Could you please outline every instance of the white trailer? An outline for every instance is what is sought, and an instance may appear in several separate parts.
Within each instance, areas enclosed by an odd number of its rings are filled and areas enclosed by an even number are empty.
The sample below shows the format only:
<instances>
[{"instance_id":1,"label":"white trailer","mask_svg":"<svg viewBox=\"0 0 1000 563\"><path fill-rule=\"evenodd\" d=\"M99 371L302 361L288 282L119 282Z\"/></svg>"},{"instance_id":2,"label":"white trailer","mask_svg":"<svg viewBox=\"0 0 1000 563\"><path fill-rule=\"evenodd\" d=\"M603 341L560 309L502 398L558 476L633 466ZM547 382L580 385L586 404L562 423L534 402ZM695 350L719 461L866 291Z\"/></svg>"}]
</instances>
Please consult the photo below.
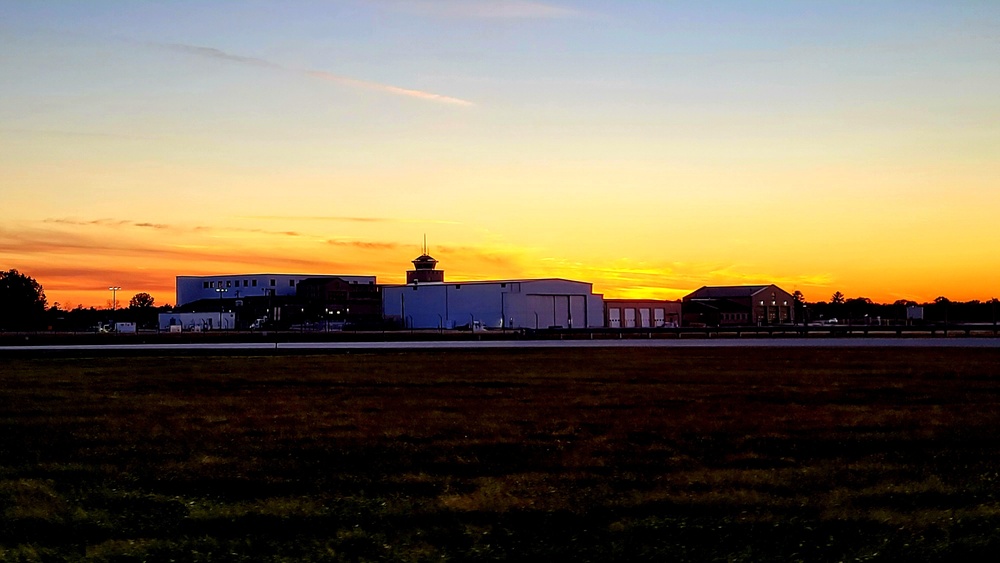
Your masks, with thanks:
<instances>
[{"instance_id":1,"label":"white trailer","mask_svg":"<svg viewBox=\"0 0 1000 563\"><path fill-rule=\"evenodd\" d=\"M177 330L171 327L181 326L180 330L185 331L235 330L235 312L190 312L176 313L160 313L158 317L159 330L166 332L173 332Z\"/></svg>"}]
</instances>

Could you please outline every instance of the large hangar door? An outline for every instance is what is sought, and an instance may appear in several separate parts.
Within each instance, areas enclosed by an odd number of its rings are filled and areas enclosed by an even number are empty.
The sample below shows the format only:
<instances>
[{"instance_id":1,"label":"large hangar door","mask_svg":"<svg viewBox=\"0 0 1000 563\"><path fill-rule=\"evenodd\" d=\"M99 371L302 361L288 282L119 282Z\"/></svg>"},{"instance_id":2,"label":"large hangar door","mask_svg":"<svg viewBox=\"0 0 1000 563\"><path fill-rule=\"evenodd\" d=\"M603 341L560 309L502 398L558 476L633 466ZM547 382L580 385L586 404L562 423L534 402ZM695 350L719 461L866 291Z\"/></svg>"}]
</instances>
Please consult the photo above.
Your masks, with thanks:
<instances>
[{"instance_id":1,"label":"large hangar door","mask_svg":"<svg viewBox=\"0 0 1000 563\"><path fill-rule=\"evenodd\" d=\"M570 306L570 310L572 323L567 325L573 328L587 328L587 316L586 297L584 296L576 295L568 297Z\"/></svg>"},{"instance_id":2,"label":"large hangar door","mask_svg":"<svg viewBox=\"0 0 1000 563\"><path fill-rule=\"evenodd\" d=\"M537 317L537 328L546 328L553 327L566 328L570 327L577 328L586 327L588 319L587 305L585 296L575 295L528 295L527 300L530 315L524 324L528 326L533 326Z\"/></svg>"},{"instance_id":3,"label":"large hangar door","mask_svg":"<svg viewBox=\"0 0 1000 563\"><path fill-rule=\"evenodd\" d=\"M566 304L564 298L561 305L555 296L543 295L529 295L526 300L528 309L528 316L525 320L525 326L535 326L540 329L544 329L553 326L566 326L558 321L565 318L566 314Z\"/></svg>"}]
</instances>

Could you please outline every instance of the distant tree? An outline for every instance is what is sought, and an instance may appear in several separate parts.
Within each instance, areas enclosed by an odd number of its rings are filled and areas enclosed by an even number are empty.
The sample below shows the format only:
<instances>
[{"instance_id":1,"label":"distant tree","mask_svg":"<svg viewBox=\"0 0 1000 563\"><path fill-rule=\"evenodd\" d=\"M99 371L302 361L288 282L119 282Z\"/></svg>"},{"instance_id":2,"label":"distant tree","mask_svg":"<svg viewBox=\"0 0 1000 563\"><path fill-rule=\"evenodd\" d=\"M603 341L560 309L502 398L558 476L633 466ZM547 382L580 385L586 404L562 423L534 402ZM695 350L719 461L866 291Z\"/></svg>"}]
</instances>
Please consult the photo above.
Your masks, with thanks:
<instances>
[{"instance_id":1,"label":"distant tree","mask_svg":"<svg viewBox=\"0 0 1000 563\"><path fill-rule=\"evenodd\" d=\"M47 301L43 288L38 282L29 276L19 273L15 268L7 271L0 271L0 329L20 329L36 327L42 323Z\"/></svg>"},{"instance_id":2,"label":"distant tree","mask_svg":"<svg viewBox=\"0 0 1000 563\"><path fill-rule=\"evenodd\" d=\"M130 309L141 309L152 308L154 305L154 299L149 293L141 292L136 294L130 299L129 306Z\"/></svg>"},{"instance_id":3,"label":"distant tree","mask_svg":"<svg viewBox=\"0 0 1000 563\"><path fill-rule=\"evenodd\" d=\"M943 296L938 297L934 299L934 304L945 305L952 303L949 299Z\"/></svg>"},{"instance_id":4,"label":"distant tree","mask_svg":"<svg viewBox=\"0 0 1000 563\"><path fill-rule=\"evenodd\" d=\"M805 303L805 298L803 293L799 290L795 290L792 295L794 303L800 305Z\"/></svg>"},{"instance_id":5,"label":"distant tree","mask_svg":"<svg viewBox=\"0 0 1000 563\"><path fill-rule=\"evenodd\" d=\"M844 304L846 300L844 295L840 291L836 291L831 297L830 303L835 304Z\"/></svg>"},{"instance_id":6,"label":"distant tree","mask_svg":"<svg viewBox=\"0 0 1000 563\"><path fill-rule=\"evenodd\" d=\"M903 299L899 299L894 302L893 305L899 307L916 306L917 304L915 301Z\"/></svg>"}]
</instances>

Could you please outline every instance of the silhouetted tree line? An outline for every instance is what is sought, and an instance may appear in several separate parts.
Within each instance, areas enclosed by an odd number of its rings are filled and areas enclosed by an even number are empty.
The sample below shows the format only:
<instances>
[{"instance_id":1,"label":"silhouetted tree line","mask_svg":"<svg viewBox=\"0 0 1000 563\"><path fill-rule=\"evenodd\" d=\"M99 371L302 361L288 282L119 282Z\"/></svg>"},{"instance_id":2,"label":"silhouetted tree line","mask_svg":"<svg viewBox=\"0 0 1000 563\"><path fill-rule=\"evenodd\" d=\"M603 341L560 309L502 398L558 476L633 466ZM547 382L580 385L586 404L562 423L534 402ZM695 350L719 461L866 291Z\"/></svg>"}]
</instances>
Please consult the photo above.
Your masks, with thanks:
<instances>
[{"instance_id":1,"label":"silhouetted tree line","mask_svg":"<svg viewBox=\"0 0 1000 563\"><path fill-rule=\"evenodd\" d=\"M36 328L43 323L47 301L43 288L36 280L19 272L15 269L0 272L0 330L12 330Z\"/></svg>"},{"instance_id":2,"label":"silhouetted tree line","mask_svg":"<svg viewBox=\"0 0 1000 563\"><path fill-rule=\"evenodd\" d=\"M796 302L798 318L802 319L803 312L807 321L837 319L842 322L863 323L887 322L892 323L906 321L908 307L921 307L923 315L922 321L913 321L927 323L991 323L1000 320L1000 300L994 298L986 301L974 300L964 302L952 301L942 295L930 302L919 303L911 300L898 300L892 303L877 303L866 297L847 298L839 291L832 295L830 300L811 303L804 300Z\"/></svg>"},{"instance_id":3,"label":"silhouetted tree line","mask_svg":"<svg viewBox=\"0 0 1000 563\"><path fill-rule=\"evenodd\" d=\"M128 307L115 309L77 306L75 308L63 307L57 302L49 306L42 286L31 277L12 269L0 272L0 331L32 331L43 330L66 331L86 331L111 322L134 322L140 327L154 329L157 325L158 313L169 309L170 305L157 307L152 296L147 293L138 293L131 298Z\"/></svg>"}]
</instances>

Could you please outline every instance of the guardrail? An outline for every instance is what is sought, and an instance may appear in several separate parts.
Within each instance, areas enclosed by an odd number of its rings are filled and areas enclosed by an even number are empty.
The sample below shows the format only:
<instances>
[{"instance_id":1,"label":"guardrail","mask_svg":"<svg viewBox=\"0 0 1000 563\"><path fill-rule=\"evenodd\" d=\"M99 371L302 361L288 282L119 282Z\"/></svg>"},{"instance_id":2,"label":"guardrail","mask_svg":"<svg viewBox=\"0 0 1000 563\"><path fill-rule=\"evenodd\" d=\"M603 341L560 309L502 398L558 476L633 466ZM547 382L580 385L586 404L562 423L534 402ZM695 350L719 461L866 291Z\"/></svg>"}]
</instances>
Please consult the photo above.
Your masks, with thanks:
<instances>
[{"instance_id":1,"label":"guardrail","mask_svg":"<svg viewBox=\"0 0 1000 563\"><path fill-rule=\"evenodd\" d=\"M528 337L545 338L694 338L794 337L798 338L815 337L860 337L869 336L888 337L953 337L957 336L972 337L984 336L995 337L1000 335L1000 326L989 323L941 323L937 324L905 325L773 325L747 326L661 327L626 328L556 329L527 330Z\"/></svg>"},{"instance_id":2,"label":"guardrail","mask_svg":"<svg viewBox=\"0 0 1000 563\"><path fill-rule=\"evenodd\" d=\"M696 327L593 328L583 329L494 329L473 332L458 330L415 330L299 333L288 331L229 331L194 333L161 333L141 332L134 334L114 334L38 332L0 333L0 345L75 344L120 344L135 343L150 344L288 342L379 342L488 340L609 339L720 338L801 338L824 337L1000 337L1000 326L989 323L950 323L946 324L901 325L784 325Z\"/></svg>"}]
</instances>

